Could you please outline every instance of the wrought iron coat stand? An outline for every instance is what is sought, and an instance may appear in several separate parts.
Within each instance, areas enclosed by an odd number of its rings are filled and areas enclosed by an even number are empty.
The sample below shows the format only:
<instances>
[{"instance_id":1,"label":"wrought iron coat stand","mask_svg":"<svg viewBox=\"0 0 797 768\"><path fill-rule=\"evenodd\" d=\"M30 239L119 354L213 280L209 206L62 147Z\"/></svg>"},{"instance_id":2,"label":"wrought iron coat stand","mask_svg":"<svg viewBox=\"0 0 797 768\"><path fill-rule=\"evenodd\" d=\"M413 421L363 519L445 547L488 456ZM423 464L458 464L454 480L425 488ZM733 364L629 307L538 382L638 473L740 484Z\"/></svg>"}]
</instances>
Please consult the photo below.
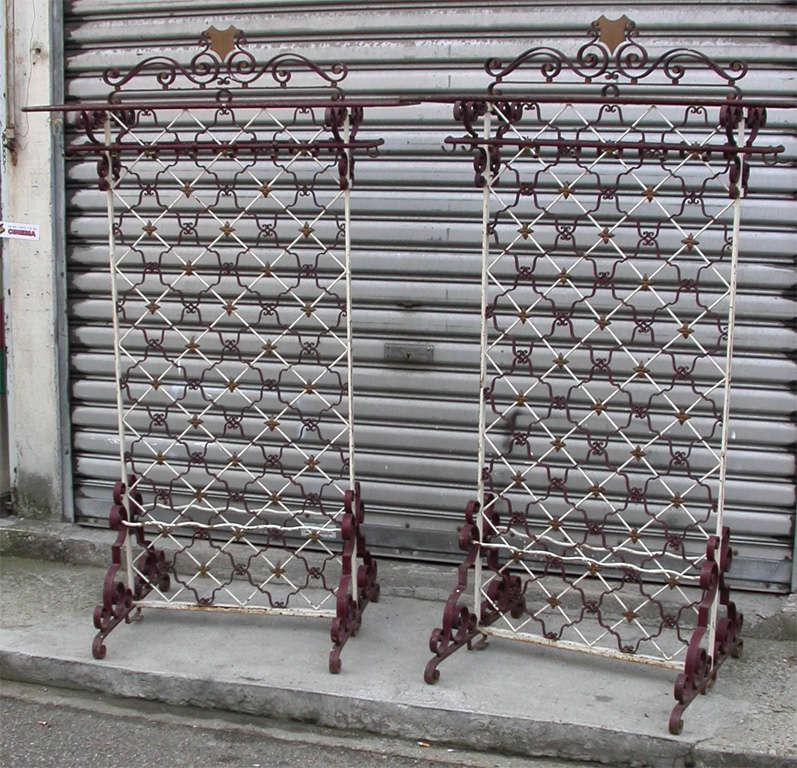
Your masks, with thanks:
<instances>
[{"instance_id":1,"label":"wrought iron coat stand","mask_svg":"<svg viewBox=\"0 0 797 768\"><path fill-rule=\"evenodd\" d=\"M104 658L108 633L146 608L217 610L328 618L332 620L329 671L339 672L341 647L358 631L365 606L379 597L375 565L363 537L364 505L354 465L349 189L353 183L355 152L374 149L381 142L356 139L364 108L346 98L339 85L347 73L343 64L325 70L299 55L281 54L259 65L240 31L211 29L202 35L200 51L187 66L163 57L148 58L126 73L107 71L103 80L112 89L107 104L80 106L76 123L80 137L66 149L69 155L97 157L99 185L106 195L120 476L114 488L109 526L118 533L100 604L95 611L94 657Z\"/></svg>"},{"instance_id":2,"label":"wrought iron coat stand","mask_svg":"<svg viewBox=\"0 0 797 768\"><path fill-rule=\"evenodd\" d=\"M431 636L426 682L437 682L440 662L461 647L481 647L493 636L678 669L670 732L680 733L684 708L710 686L725 658L741 654L741 616L730 599L725 577L731 563L730 534L723 517L740 212L752 155L771 161L782 147L755 147L754 141L765 120L764 105L745 100L737 85L748 67L737 61L725 69L699 52L679 48L652 59L638 41L635 25L625 17L612 22L603 17L590 27L590 39L572 59L552 48L532 48L507 64L493 59L485 65L491 81L484 94L457 100L453 113L466 135L446 141L472 153L476 186L483 191L481 343L477 495L468 505L458 541L466 556L438 627ZM470 601L464 596L470 569L474 582Z\"/></svg>"},{"instance_id":3,"label":"wrought iron coat stand","mask_svg":"<svg viewBox=\"0 0 797 768\"><path fill-rule=\"evenodd\" d=\"M669 730L680 733L684 708L711 685L723 660L741 653L741 620L725 581L732 553L724 512L731 362L741 209L752 156L770 162L783 147L756 147L767 104L746 99L737 85L748 69L738 61L725 68L698 52L679 48L652 59L639 42L633 21L600 18L573 59L552 48L532 48L508 63L487 61L488 88L456 98L349 99L341 89L345 65L323 69L301 56L282 54L258 65L238 30L208 30L188 67L162 57L143 60L129 72L106 71L109 101L48 108L78 113L79 136L66 153L97 158L99 186L106 194L120 472L109 520L117 536L95 621L94 656L103 658L107 634L146 607L257 612L331 618L330 671L339 672L341 647L359 628L364 607L379 596L375 567L362 534L364 507L354 468L350 206L355 153L382 143L356 139L365 106L449 101L465 133L446 142L472 155L476 186L482 191L481 349L476 497L467 504L458 542L465 555L439 627L432 632L426 682L439 680L438 664L460 648L484 647L488 637L505 638L679 670Z\"/></svg>"}]
</instances>

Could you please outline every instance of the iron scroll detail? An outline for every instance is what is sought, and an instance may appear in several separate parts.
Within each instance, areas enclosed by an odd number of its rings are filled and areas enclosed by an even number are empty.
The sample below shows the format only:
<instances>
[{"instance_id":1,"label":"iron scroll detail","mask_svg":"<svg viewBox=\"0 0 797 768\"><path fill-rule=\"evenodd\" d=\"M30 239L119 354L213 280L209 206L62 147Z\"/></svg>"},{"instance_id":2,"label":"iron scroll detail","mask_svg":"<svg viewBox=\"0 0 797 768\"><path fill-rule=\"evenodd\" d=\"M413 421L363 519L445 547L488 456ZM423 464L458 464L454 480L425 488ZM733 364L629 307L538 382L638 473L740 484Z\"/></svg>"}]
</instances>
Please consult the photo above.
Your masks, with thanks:
<instances>
[{"instance_id":1,"label":"iron scroll detail","mask_svg":"<svg viewBox=\"0 0 797 768\"><path fill-rule=\"evenodd\" d=\"M231 103L234 99L234 93L244 89L286 89L298 73L310 74L315 81L309 85L310 89L326 89L334 99L341 97L340 83L347 75L346 65L335 62L325 69L306 57L292 52L283 52L272 57L264 64L259 64L254 54L247 47L247 41L243 32L234 28L230 45L220 46L215 42L212 27L201 34L199 42L202 50L195 54L186 67L173 58L159 56L144 59L124 73L113 67L103 72L103 82L112 89L107 101L119 104L124 96L123 89L130 86L138 79L151 78L156 86L164 91L194 89L208 92L218 103Z\"/></svg>"},{"instance_id":2,"label":"iron scroll detail","mask_svg":"<svg viewBox=\"0 0 797 768\"><path fill-rule=\"evenodd\" d=\"M690 638L685 658L683 671L678 676L674 685L674 696L677 702L672 711L668 724L670 733L677 735L683 731L683 712L696 697L706 693L716 679L718 670L728 657L738 658L742 655L743 643L740 635L743 617L729 597L729 589L724 579L731 565L730 530L724 526L720 537L712 536L707 544L705 561L701 572L700 583L702 594L698 609L697 624ZM715 604L720 615L716 625L712 646L710 631L712 609Z\"/></svg>"},{"instance_id":3,"label":"iron scroll detail","mask_svg":"<svg viewBox=\"0 0 797 768\"><path fill-rule=\"evenodd\" d=\"M109 515L109 528L118 533L111 548L112 560L103 582L102 604L95 607L93 617L94 627L98 630L92 642L92 655L97 659L103 659L107 652L104 641L111 631L122 622L128 623L140 613L134 602L143 599L155 588L166 592L170 586L169 567L164 553L155 547L146 539L142 528L136 525L136 514L129 515L125 500L128 485L134 485L137 479L130 474L127 485L118 480L113 489L113 503ZM123 561L122 551L129 537L135 535L136 543L144 552L140 567L131 587L117 577ZM135 503L141 504L140 494Z\"/></svg>"},{"instance_id":4,"label":"iron scroll detail","mask_svg":"<svg viewBox=\"0 0 797 768\"><path fill-rule=\"evenodd\" d=\"M342 553L343 565L336 598L336 616L332 622L330 633L333 644L329 659L329 671L335 675L341 671L340 654L347 640L357 634L361 626L363 613L369 602L377 603L380 596L380 589L377 579L377 564L366 548L365 537L362 530L365 514L365 509L361 494L359 482L354 489L347 491L344 501L345 513L341 522L341 533L344 544ZM362 559L362 563L355 566L358 554Z\"/></svg>"},{"instance_id":5,"label":"iron scroll detail","mask_svg":"<svg viewBox=\"0 0 797 768\"><path fill-rule=\"evenodd\" d=\"M490 94L499 95L513 73L532 73L538 76L541 84L550 84L569 75L577 82L586 85L605 80L601 90L606 97L619 97L622 82L633 85L655 74L661 74L670 85L681 85L691 69L710 70L731 93L739 93L737 83L749 70L743 61L732 61L726 68L699 51L683 48L672 49L653 58L638 40L638 30L635 23L626 17L611 21L602 16L591 24L589 31L590 40L581 47L573 59L555 48L539 47L528 49L506 64L494 57L485 63L485 72L493 78L487 89ZM530 84L524 80L524 88Z\"/></svg>"},{"instance_id":6,"label":"iron scroll detail","mask_svg":"<svg viewBox=\"0 0 797 768\"><path fill-rule=\"evenodd\" d=\"M468 570L473 567L479 555L479 534L476 521L479 509L479 503L471 499L467 504L464 514L465 522L460 528L458 534L459 549L465 552L465 558L457 569L457 583L451 592L443 610L442 626L433 630L428 644L433 656L426 665L424 672L424 680L429 684L435 684L440 678L439 663L464 645L470 650L486 647L486 637L478 629L479 617L459 599L468 585ZM474 644L474 639L481 637L479 641Z\"/></svg>"}]
</instances>

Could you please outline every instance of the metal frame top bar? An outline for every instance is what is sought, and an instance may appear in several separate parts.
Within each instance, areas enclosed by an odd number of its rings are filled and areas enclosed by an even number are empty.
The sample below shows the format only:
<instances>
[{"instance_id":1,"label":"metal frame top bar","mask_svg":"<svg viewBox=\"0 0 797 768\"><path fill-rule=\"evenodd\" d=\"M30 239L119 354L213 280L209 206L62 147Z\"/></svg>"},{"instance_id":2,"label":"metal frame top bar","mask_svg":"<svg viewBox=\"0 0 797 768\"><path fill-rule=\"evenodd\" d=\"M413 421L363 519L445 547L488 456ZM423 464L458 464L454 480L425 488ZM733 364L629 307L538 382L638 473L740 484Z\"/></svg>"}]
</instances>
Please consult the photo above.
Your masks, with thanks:
<instances>
[{"instance_id":1,"label":"metal frame top bar","mask_svg":"<svg viewBox=\"0 0 797 768\"><path fill-rule=\"evenodd\" d=\"M731 93L725 98L708 98L668 97L652 91L648 96L640 96L568 93L565 87L560 86L553 89L555 93L519 89L499 94L491 93L468 93L437 95L433 94L415 96L419 103L453 103L461 101L492 103L517 102L586 104L603 105L634 105L647 106L654 103L661 106L685 106L719 107L731 105L747 107L780 108L797 108L797 99L748 99ZM579 88L583 86L569 86Z\"/></svg>"},{"instance_id":2,"label":"metal frame top bar","mask_svg":"<svg viewBox=\"0 0 797 768\"><path fill-rule=\"evenodd\" d=\"M685 106L718 107L730 105L746 107L797 109L797 99L751 99L730 95L726 98L704 98L668 97L653 93L648 96L614 96L567 93L558 88L555 94L519 90L500 94L490 94L486 92L470 92L446 94L420 94L377 97L310 99L256 99L227 102L167 99L155 103L151 100L144 102L79 102L56 105L39 105L23 107L22 112L50 112L117 111L121 109L191 109L236 107L240 108L307 107L390 107L413 106L429 103L448 104L463 101L492 103L512 101L606 105L647 105L654 103L659 106Z\"/></svg>"},{"instance_id":3,"label":"metal frame top bar","mask_svg":"<svg viewBox=\"0 0 797 768\"><path fill-rule=\"evenodd\" d=\"M133 143L111 142L107 144L93 142L77 146L69 147L65 150L65 154L88 154L108 151L113 152L123 152L144 153L148 151L167 152L178 152L208 150L216 152L233 151L256 151L260 149L269 149L299 152L320 150L361 149L375 149L384 143L384 139L370 140L358 140L343 142L332 140L292 141L234 141L225 143L211 142L161 142L156 145Z\"/></svg>"},{"instance_id":4,"label":"metal frame top bar","mask_svg":"<svg viewBox=\"0 0 797 768\"><path fill-rule=\"evenodd\" d=\"M90 111L113 112L126 109L143 110L167 109L184 110L209 108L214 109L237 108L267 108L288 107L292 108L361 107L387 107L417 105L422 102L416 97L412 96L405 97L391 96L390 97L332 98L317 98L313 99L301 98L272 98L237 100L232 102L208 100L185 100L166 98L161 101L99 102L78 102L55 105L39 105L23 107L23 112L71 112Z\"/></svg>"},{"instance_id":5,"label":"metal frame top bar","mask_svg":"<svg viewBox=\"0 0 797 768\"><path fill-rule=\"evenodd\" d=\"M519 138L494 138L484 139L476 137L466 137L462 138L448 137L443 142L450 145L479 146L505 146L534 148L540 147L597 149L603 151L625 150L678 151L686 154L697 153L702 155L708 152L719 152L739 154L764 154L781 153L786 149L783 145L760 147L749 147L730 144L704 145L695 145L687 143L624 141L574 140Z\"/></svg>"}]
</instances>

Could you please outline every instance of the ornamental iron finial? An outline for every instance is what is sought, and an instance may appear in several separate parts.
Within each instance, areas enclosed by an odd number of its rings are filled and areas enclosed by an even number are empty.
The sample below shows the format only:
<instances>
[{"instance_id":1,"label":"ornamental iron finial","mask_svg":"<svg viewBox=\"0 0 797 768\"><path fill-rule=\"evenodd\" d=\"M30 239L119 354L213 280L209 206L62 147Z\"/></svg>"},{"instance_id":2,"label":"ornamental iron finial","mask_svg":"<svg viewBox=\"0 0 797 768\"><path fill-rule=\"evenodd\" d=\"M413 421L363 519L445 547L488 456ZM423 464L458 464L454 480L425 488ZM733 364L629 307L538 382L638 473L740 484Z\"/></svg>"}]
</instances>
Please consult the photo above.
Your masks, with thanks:
<instances>
[{"instance_id":1,"label":"ornamental iron finial","mask_svg":"<svg viewBox=\"0 0 797 768\"><path fill-rule=\"evenodd\" d=\"M608 19L605 15L601 15L592 25L593 27L597 26L599 33L599 40L608 48L611 54L626 39L627 31L635 29L635 24L625 15L613 20Z\"/></svg>"},{"instance_id":2,"label":"ornamental iron finial","mask_svg":"<svg viewBox=\"0 0 797 768\"><path fill-rule=\"evenodd\" d=\"M220 30L211 25L203 34L210 40L210 50L214 52L223 62L235 47L235 40L240 31L237 28L231 25L226 30Z\"/></svg>"}]
</instances>

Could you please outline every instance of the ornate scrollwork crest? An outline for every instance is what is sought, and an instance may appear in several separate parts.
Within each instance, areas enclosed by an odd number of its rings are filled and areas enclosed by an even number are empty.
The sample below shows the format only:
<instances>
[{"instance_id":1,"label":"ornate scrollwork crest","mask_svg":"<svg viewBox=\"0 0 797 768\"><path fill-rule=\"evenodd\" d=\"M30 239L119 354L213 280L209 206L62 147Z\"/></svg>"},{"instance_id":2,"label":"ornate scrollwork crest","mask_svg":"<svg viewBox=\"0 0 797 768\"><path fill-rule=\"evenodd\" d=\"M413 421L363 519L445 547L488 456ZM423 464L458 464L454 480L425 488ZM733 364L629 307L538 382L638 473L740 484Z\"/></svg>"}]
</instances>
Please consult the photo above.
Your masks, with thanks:
<instances>
[{"instance_id":1,"label":"ornate scrollwork crest","mask_svg":"<svg viewBox=\"0 0 797 768\"><path fill-rule=\"evenodd\" d=\"M657 57L651 55L638 41L638 31L635 23L624 15L614 21L602 16L591 23L588 31L589 41L580 48L573 59L550 47L533 47L506 64L498 59L490 59L485 66L486 72L494 78L489 87L490 93L501 94L501 86L512 85L511 75L522 78L522 85L529 87L531 77L539 78L539 84L550 83L558 79L562 83L587 84L604 82L602 91L605 96L618 96L620 83L636 84L654 74L660 75L657 84L680 85L688 73L693 71L712 72L719 78L719 85L737 93L736 82L746 74L747 67L742 61L733 61L726 68L698 51L685 48L671 49ZM711 85L706 82L699 82L700 86Z\"/></svg>"},{"instance_id":2,"label":"ornate scrollwork crest","mask_svg":"<svg viewBox=\"0 0 797 768\"><path fill-rule=\"evenodd\" d=\"M220 31L212 25L201 34L199 41L200 51L184 66L174 59L161 56L145 58L125 73L113 67L104 71L103 80L112 90L108 98L111 103L121 102L125 87L131 97L136 92L148 90L150 86L143 84L136 88L136 83L152 79L163 90L183 91L198 88L207 92L218 102L229 103L238 89L285 89L290 85L309 93L332 90L333 99L341 95L339 84L346 77L347 69L342 63L333 63L326 70L304 56L293 53L281 53L272 57L264 64L259 64L255 55L247 46L247 40L243 32L232 26Z\"/></svg>"}]
</instances>

